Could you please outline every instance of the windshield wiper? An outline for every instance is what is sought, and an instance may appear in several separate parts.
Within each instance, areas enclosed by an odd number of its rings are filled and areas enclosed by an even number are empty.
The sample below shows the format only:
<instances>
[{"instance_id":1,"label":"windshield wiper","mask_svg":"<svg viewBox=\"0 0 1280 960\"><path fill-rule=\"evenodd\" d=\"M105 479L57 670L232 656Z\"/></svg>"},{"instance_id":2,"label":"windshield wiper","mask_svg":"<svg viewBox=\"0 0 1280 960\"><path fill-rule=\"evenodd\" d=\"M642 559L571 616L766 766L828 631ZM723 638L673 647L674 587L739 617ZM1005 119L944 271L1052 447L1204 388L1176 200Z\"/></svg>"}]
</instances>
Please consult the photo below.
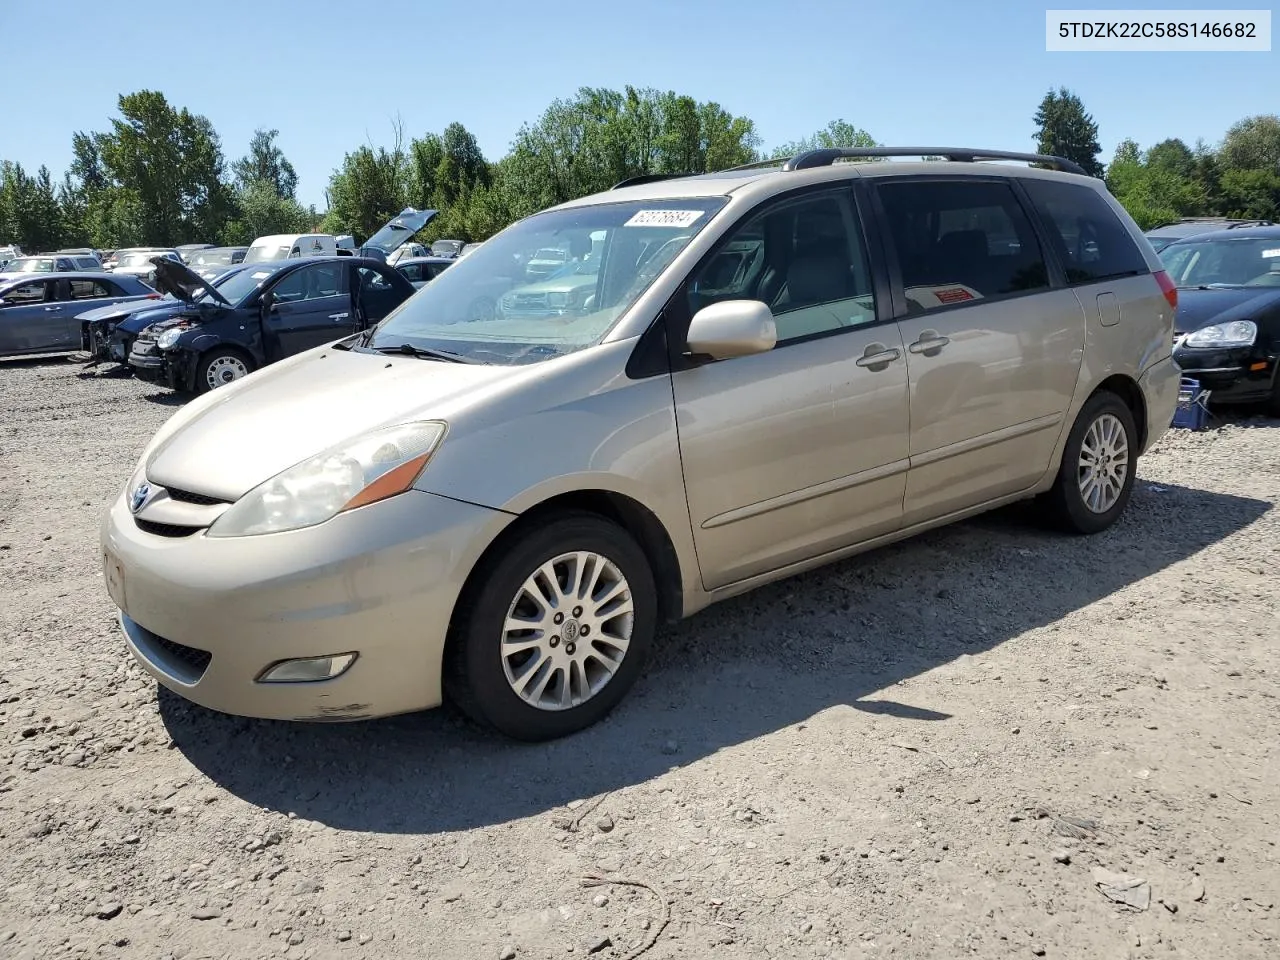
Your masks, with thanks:
<instances>
[{"instance_id":1,"label":"windshield wiper","mask_svg":"<svg viewBox=\"0 0 1280 960\"><path fill-rule=\"evenodd\" d=\"M418 347L408 343L404 343L397 346L383 346L373 347L376 351L386 354L401 354L422 359L438 360L459 363L475 363L470 358L454 353Z\"/></svg>"}]
</instances>

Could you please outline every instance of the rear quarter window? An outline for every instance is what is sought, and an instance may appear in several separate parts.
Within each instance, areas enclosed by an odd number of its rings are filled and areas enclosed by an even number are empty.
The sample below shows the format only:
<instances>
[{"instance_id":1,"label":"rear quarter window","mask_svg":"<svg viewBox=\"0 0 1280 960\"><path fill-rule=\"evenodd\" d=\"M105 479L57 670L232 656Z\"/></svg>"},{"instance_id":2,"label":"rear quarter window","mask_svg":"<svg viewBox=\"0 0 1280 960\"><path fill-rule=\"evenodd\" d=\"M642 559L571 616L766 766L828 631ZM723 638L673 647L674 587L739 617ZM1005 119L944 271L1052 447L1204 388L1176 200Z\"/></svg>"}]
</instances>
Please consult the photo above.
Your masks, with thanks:
<instances>
[{"instance_id":1,"label":"rear quarter window","mask_svg":"<svg viewBox=\"0 0 1280 960\"><path fill-rule=\"evenodd\" d=\"M1141 251L1124 225L1103 197L1095 190L1085 186L1048 180L1026 179L1022 183L1045 224L1070 284L1077 285L1148 273L1149 268Z\"/></svg>"}]
</instances>

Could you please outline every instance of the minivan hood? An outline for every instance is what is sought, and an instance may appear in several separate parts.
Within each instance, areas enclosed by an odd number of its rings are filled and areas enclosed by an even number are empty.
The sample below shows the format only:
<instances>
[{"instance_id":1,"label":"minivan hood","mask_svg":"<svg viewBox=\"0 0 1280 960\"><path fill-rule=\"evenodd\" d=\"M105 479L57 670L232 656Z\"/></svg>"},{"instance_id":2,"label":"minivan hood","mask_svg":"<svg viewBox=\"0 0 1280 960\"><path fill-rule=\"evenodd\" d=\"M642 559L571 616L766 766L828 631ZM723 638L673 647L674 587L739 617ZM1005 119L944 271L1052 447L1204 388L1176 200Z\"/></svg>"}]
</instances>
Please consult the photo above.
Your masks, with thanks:
<instances>
[{"instance_id":1,"label":"minivan hood","mask_svg":"<svg viewBox=\"0 0 1280 960\"><path fill-rule=\"evenodd\" d=\"M412 239L439 212L435 210L418 210L414 208L405 208L402 212L389 221L363 244L358 253L362 256L374 256L384 260L402 244Z\"/></svg>"},{"instance_id":2,"label":"minivan hood","mask_svg":"<svg viewBox=\"0 0 1280 960\"><path fill-rule=\"evenodd\" d=\"M214 391L213 400L167 438L148 459L147 476L152 482L232 501L287 468L342 441L387 424L446 416L462 398L528 368L454 363L319 348L265 369L245 380ZM225 389L225 399L215 399Z\"/></svg>"},{"instance_id":3,"label":"minivan hood","mask_svg":"<svg viewBox=\"0 0 1280 960\"><path fill-rule=\"evenodd\" d=\"M1175 330L1178 335L1189 333L1207 326L1242 319L1256 319L1256 314L1280 306L1280 288L1238 287L1225 287L1205 289L1179 287L1178 292L1178 302L1175 314Z\"/></svg>"},{"instance_id":4,"label":"minivan hood","mask_svg":"<svg viewBox=\"0 0 1280 960\"><path fill-rule=\"evenodd\" d=\"M151 260L155 271L155 287L163 293L167 293L189 304L194 304L205 295L210 294L227 307L231 304L216 290L211 280L207 280L196 273L187 265L177 261L162 257L156 257Z\"/></svg>"}]
</instances>

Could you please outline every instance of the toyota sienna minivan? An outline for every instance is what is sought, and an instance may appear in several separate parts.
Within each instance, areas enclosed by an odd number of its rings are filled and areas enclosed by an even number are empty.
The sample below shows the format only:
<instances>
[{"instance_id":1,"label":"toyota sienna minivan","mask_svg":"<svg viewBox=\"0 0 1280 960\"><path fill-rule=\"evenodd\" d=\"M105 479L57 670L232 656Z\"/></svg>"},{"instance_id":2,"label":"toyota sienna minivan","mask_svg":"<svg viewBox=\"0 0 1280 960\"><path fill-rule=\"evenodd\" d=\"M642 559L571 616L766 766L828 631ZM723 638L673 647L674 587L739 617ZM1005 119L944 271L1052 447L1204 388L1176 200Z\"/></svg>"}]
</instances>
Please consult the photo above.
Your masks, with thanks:
<instances>
[{"instance_id":1,"label":"toyota sienna minivan","mask_svg":"<svg viewBox=\"0 0 1280 960\"><path fill-rule=\"evenodd\" d=\"M1087 535L1111 526L1128 505L1138 458L1171 424L1180 378L1171 357L1176 291L1141 232L1100 182L1062 158L945 148L810 151L784 162L679 178L643 177L522 219L487 241L369 329L281 361L198 398L176 413L151 440L101 526L103 569L132 656L164 686L210 709L263 718L340 721L433 708L447 695L479 721L519 739L566 735L602 718L637 680L658 627L757 586L1019 499L1036 498L1063 529ZM595 280L570 291L529 285L519 266L553 248ZM481 307L498 277L524 299L509 314ZM861 158L941 156L941 160L861 163Z\"/></svg>"}]
</instances>

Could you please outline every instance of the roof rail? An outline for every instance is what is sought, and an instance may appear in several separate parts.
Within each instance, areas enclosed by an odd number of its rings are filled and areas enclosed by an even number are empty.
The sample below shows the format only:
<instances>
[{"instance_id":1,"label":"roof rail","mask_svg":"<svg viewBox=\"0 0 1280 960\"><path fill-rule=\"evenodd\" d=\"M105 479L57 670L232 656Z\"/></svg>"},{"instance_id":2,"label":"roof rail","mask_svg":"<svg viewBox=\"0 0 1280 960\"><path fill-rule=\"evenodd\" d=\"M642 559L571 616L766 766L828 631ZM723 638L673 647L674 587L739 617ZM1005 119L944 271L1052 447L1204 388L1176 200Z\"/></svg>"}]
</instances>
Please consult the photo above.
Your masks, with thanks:
<instances>
[{"instance_id":1,"label":"roof rail","mask_svg":"<svg viewBox=\"0 0 1280 960\"><path fill-rule=\"evenodd\" d=\"M839 159L940 156L950 161L961 162L972 162L980 160L1016 160L1047 165L1065 172L1086 175L1086 171L1073 161L1057 156L1028 153L948 147L872 147L868 148L827 148L803 152L787 160L781 169L788 171L828 166Z\"/></svg>"},{"instance_id":2,"label":"roof rail","mask_svg":"<svg viewBox=\"0 0 1280 960\"><path fill-rule=\"evenodd\" d=\"M785 157L777 157L734 166L726 169L733 171L744 171L764 168L774 166L780 166L789 159Z\"/></svg>"},{"instance_id":3,"label":"roof rail","mask_svg":"<svg viewBox=\"0 0 1280 960\"><path fill-rule=\"evenodd\" d=\"M1275 226L1275 222L1264 219L1259 219L1257 220L1239 220L1228 223L1224 229L1229 229L1258 227Z\"/></svg>"},{"instance_id":4,"label":"roof rail","mask_svg":"<svg viewBox=\"0 0 1280 960\"><path fill-rule=\"evenodd\" d=\"M615 190L621 188L666 180L690 177L696 175L691 173L672 173L670 174L645 174L627 178L615 184L611 189Z\"/></svg>"}]
</instances>

